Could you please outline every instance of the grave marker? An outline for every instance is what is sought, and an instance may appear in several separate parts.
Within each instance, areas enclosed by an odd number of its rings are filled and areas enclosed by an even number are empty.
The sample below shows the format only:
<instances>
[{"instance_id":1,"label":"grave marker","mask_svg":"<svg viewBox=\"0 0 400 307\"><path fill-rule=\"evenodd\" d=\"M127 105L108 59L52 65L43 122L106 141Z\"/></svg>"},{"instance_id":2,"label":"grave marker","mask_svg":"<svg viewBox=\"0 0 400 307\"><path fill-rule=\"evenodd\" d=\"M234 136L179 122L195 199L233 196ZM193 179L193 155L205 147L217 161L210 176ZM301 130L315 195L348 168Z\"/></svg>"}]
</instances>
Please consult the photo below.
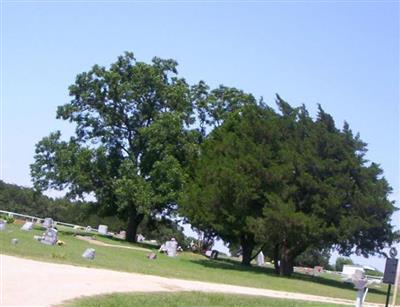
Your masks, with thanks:
<instances>
[{"instance_id":1,"label":"grave marker","mask_svg":"<svg viewBox=\"0 0 400 307\"><path fill-rule=\"evenodd\" d=\"M107 235L108 233L108 226L104 225L99 225L98 228L98 233L100 234Z\"/></svg>"},{"instance_id":2,"label":"grave marker","mask_svg":"<svg viewBox=\"0 0 400 307\"><path fill-rule=\"evenodd\" d=\"M169 241L166 242L167 255L170 257L175 257L177 252L177 243L174 238Z\"/></svg>"},{"instance_id":3,"label":"grave marker","mask_svg":"<svg viewBox=\"0 0 400 307\"><path fill-rule=\"evenodd\" d=\"M257 255L257 265L260 266L264 266L265 260L265 258L262 251Z\"/></svg>"},{"instance_id":4,"label":"grave marker","mask_svg":"<svg viewBox=\"0 0 400 307\"><path fill-rule=\"evenodd\" d=\"M0 231L4 231L6 228L6 222L4 220L0 220Z\"/></svg>"},{"instance_id":5,"label":"grave marker","mask_svg":"<svg viewBox=\"0 0 400 307\"><path fill-rule=\"evenodd\" d=\"M21 230L27 231L31 231L33 228L33 222L32 222L26 221L28 222L25 222L23 226L22 225Z\"/></svg>"},{"instance_id":6,"label":"grave marker","mask_svg":"<svg viewBox=\"0 0 400 307\"><path fill-rule=\"evenodd\" d=\"M52 218L45 218L43 223L42 226L47 228L51 228L52 227L54 222Z\"/></svg>"},{"instance_id":7,"label":"grave marker","mask_svg":"<svg viewBox=\"0 0 400 307\"><path fill-rule=\"evenodd\" d=\"M40 241L41 243L49 245L54 245L57 243L58 239L57 234L57 230L56 230L52 228L48 228L44 234L43 238Z\"/></svg>"},{"instance_id":8,"label":"grave marker","mask_svg":"<svg viewBox=\"0 0 400 307\"><path fill-rule=\"evenodd\" d=\"M89 249L86 249L82 255L82 257L87 259L94 260L95 256L95 249L91 248L87 248Z\"/></svg>"}]
</instances>

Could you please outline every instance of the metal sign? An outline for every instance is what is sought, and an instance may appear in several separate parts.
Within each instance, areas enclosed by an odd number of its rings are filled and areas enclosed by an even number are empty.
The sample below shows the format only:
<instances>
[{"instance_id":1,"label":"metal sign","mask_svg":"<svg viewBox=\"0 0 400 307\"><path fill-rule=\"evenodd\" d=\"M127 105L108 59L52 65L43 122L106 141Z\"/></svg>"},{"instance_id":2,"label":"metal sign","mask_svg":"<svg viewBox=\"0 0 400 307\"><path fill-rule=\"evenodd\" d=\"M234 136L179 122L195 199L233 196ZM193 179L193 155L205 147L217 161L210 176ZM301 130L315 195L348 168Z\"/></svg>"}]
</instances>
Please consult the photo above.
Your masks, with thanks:
<instances>
[{"instance_id":1,"label":"metal sign","mask_svg":"<svg viewBox=\"0 0 400 307\"><path fill-rule=\"evenodd\" d=\"M383 283L390 284L395 284L396 277L396 273L398 261L398 259L391 258L387 258L386 261L385 270L384 272Z\"/></svg>"}]
</instances>

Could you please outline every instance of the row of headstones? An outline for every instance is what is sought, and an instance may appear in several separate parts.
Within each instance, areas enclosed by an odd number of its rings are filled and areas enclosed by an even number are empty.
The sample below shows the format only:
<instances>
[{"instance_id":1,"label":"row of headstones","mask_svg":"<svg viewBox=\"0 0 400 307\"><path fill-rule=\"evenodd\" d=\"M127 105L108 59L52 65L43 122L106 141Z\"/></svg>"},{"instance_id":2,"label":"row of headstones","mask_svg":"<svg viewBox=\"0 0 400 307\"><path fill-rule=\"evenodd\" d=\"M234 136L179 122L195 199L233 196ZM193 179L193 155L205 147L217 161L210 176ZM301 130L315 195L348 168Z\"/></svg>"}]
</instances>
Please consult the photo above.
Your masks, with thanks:
<instances>
[{"instance_id":1,"label":"row of headstones","mask_svg":"<svg viewBox=\"0 0 400 307\"><path fill-rule=\"evenodd\" d=\"M45 218L43 222L44 223L41 223L41 219L37 219L36 224L40 224L42 226L46 228L51 228L57 225L57 221L56 223L52 218ZM21 230L30 231L33 229L34 223L30 221L26 221L22 227L21 226ZM108 226L106 225L99 225L97 230L99 234L108 235ZM6 228L6 223L5 221L0 219L0 231L5 230ZM85 229L86 232L90 232L93 231L92 227L88 226ZM79 229L82 227L78 226L74 226L74 229Z\"/></svg>"},{"instance_id":2,"label":"row of headstones","mask_svg":"<svg viewBox=\"0 0 400 307\"><path fill-rule=\"evenodd\" d=\"M49 245L55 245L58 240L57 230L51 227L53 227L55 223L51 218L46 218L43 223L42 226L47 228L45 232L42 236L34 236L34 240L35 239L44 244ZM87 248L81 256L87 259L95 259L95 249L91 248ZM31 231L33 228L33 222L26 221L20 229L26 231ZM4 220L0 220L0 231L6 230L6 223ZM11 244L15 245L19 242L17 238L14 238L11 240ZM104 230L107 231L107 229Z\"/></svg>"}]
</instances>

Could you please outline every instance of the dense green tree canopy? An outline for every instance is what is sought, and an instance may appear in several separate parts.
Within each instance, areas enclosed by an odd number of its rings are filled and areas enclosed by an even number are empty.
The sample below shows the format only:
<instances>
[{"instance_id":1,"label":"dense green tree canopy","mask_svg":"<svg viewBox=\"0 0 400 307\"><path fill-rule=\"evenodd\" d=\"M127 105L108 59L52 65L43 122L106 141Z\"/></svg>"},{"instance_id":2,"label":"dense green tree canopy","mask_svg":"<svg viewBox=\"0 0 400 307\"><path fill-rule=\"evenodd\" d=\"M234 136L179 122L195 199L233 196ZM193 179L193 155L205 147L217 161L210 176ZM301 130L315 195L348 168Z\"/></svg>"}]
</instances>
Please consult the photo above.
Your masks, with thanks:
<instances>
[{"instance_id":1,"label":"dense green tree canopy","mask_svg":"<svg viewBox=\"0 0 400 307\"><path fill-rule=\"evenodd\" d=\"M347 122L342 129L336 128L333 118L320 107L316 119L311 117L305 107L294 108L277 96L278 112L243 91L223 86L211 90L203 81L190 87L184 79L178 77L176 61L154 58L150 65L136 60L132 53L126 53L108 68L96 65L87 72L79 74L68 90L73 100L57 109L57 117L75 124L75 135L65 141L57 130L36 144L35 162L31 166L32 179L37 190L56 189L68 191L67 197L80 199L92 194L96 200L94 208L98 214L113 214L127 221L127 238L133 242L139 225L146 216L149 222L156 214L168 215L180 206L180 214L210 238L216 235L233 244L242 246L244 264L249 264L255 250L264 250L275 262L281 274L290 274L296 257L309 248L328 249L333 246L341 253L347 255L354 252L365 255L377 252L394 239L394 233L389 221L395 207L387 198L391 190L378 164L365 161L366 145L350 129Z\"/></svg>"},{"instance_id":2,"label":"dense green tree canopy","mask_svg":"<svg viewBox=\"0 0 400 307\"><path fill-rule=\"evenodd\" d=\"M243 263L250 263L252 250L257 246L262 246L280 266L280 274L291 274L294 259L311 246L322 249L329 248L333 245L343 254L349 254L356 249L358 253L365 255L378 252L394 238L390 218L395 208L387 197L391 190L378 165L364 160L366 147L359 137L353 135L347 123L342 130L336 128L332 117L320 108L315 121L310 117L305 107L293 108L278 96L277 101L280 113L262 105L245 106L230 114L222 125L212 131L202 146L196 166L196 172L186 189L181 205L182 212L195 226L214 229L222 238L231 243L241 243L243 250Z\"/></svg>"},{"instance_id":3,"label":"dense green tree canopy","mask_svg":"<svg viewBox=\"0 0 400 307\"><path fill-rule=\"evenodd\" d=\"M301 254L295 259L295 265L297 266L308 267L312 268L316 266L321 266L325 269L330 270L331 268L329 261L331 255L329 250L328 249L322 250L316 248L310 247L309 247Z\"/></svg>"},{"instance_id":4,"label":"dense green tree canopy","mask_svg":"<svg viewBox=\"0 0 400 307\"><path fill-rule=\"evenodd\" d=\"M128 240L134 240L138 226L145 216L170 210L176 206L177 192L185 180L187 162L195 150L197 133L184 128L194 121L191 100L190 89L185 80L177 77L176 61L154 58L151 64L136 61L132 53L127 53L114 62L109 69L95 65L90 71L79 74L75 82L69 89L71 102L59 107L57 111L57 118L72 122L76 126L75 135L66 141L62 140L60 132L55 132L42 139L36 146L35 162L30 169L35 187L40 190L51 188L62 190L67 189L69 197L81 197L93 193L102 212L117 213L122 217L128 218Z\"/></svg>"}]
</instances>

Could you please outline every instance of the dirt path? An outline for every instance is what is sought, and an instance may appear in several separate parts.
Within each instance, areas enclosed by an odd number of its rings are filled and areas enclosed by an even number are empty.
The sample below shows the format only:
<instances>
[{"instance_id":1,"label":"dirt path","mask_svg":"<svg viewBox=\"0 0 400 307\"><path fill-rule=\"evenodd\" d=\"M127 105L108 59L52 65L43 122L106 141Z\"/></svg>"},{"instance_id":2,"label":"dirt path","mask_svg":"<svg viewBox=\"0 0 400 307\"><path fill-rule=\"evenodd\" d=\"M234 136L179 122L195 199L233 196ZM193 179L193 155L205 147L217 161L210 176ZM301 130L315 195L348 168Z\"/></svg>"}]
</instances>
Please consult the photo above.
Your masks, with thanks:
<instances>
[{"instance_id":1,"label":"dirt path","mask_svg":"<svg viewBox=\"0 0 400 307\"><path fill-rule=\"evenodd\" d=\"M194 291L219 292L265 296L269 297L342 304L354 306L354 301L303 294L220 284L183 280L131 273L127 273L102 269L87 268L69 265L42 262L4 255L0 255L1 265L1 277L2 306L16 305L21 306L47 306L61 303L63 301L79 297L117 292L184 291ZM376 304L366 304L363 306L384 306Z\"/></svg>"},{"instance_id":2,"label":"dirt path","mask_svg":"<svg viewBox=\"0 0 400 307\"><path fill-rule=\"evenodd\" d=\"M90 237L78 235L74 238L88 242L88 243L100 246L103 246L117 248L121 248L137 250L151 252L151 250L149 249L138 247L134 247L121 245L111 244L105 243L101 241L95 240Z\"/></svg>"}]
</instances>

